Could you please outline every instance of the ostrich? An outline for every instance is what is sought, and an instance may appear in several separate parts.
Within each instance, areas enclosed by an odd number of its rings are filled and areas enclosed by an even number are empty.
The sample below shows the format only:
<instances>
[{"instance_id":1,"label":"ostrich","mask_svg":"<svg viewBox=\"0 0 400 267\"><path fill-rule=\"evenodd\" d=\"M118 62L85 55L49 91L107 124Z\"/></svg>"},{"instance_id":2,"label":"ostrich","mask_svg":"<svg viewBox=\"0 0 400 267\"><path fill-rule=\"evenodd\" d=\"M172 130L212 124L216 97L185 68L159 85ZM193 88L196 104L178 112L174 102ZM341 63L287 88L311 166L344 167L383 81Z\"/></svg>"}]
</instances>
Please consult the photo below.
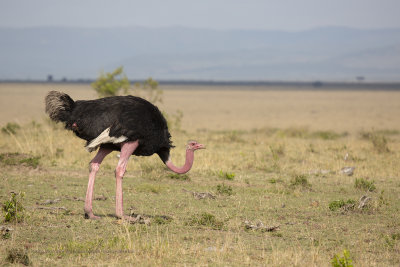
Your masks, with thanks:
<instances>
[{"instance_id":1,"label":"ostrich","mask_svg":"<svg viewBox=\"0 0 400 267\"><path fill-rule=\"evenodd\" d=\"M130 155L149 156L156 153L168 168L174 172L180 174L186 173L191 169L194 159L194 151L205 147L195 141L189 141L186 150L186 161L182 167L175 166L170 159L170 149L174 147L171 142L166 120L156 106L141 98L133 96L115 96L92 100L81 100L75 101L67 94L56 91L50 91L45 98L46 112L53 121L64 123L66 129L71 130L80 138L87 141L85 148L90 152L99 148L97 153L89 164L89 180L86 194L84 210L85 218L90 219L100 219L94 215L92 208L93 193L95 178L103 159L112 151L120 151L120 157L115 171L116 185L116 217L133 222L134 218L124 215L123 208L123 200L122 181Z\"/></svg>"}]
</instances>

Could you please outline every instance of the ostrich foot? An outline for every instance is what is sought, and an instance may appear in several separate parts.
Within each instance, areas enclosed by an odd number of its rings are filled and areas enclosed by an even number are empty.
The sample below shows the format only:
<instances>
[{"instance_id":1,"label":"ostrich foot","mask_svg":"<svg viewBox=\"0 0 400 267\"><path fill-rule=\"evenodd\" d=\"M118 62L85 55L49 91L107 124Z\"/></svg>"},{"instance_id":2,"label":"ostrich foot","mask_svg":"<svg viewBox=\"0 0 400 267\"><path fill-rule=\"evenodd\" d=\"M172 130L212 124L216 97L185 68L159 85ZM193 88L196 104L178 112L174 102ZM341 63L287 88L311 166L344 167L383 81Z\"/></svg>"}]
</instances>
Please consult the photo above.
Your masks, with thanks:
<instances>
[{"instance_id":1,"label":"ostrich foot","mask_svg":"<svg viewBox=\"0 0 400 267\"><path fill-rule=\"evenodd\" d=\"M95 216L92 212L90 213L85 212L85 219L87 219L98 220L102 218L98 216Z\"/></svg>"}]
</instances>

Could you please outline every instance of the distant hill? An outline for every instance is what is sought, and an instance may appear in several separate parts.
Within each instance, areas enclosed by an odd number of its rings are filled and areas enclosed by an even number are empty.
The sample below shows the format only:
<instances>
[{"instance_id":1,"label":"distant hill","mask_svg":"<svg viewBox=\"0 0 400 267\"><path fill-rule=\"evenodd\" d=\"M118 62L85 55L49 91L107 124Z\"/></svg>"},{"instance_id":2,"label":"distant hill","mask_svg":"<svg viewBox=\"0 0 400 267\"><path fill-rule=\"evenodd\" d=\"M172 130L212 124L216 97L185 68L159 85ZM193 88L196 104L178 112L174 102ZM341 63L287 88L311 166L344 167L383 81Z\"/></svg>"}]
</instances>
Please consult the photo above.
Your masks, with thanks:
<instances>
[{"instance_id":1,"label":"distant hill","mask_svg":"<svg viewBox=\"0 0 400 267\"><path fill-rule=\"evenodd\" d=\"M222 31L176 27L154 29L137 27L115 28L77 28L45 27L24 29L0 28L0 79L46 79L47 75L53 75L54 79L95 79L101 70L110 71L121 64L130 79L143 79L149 77L165 80L193 79L198 80L269 80L300 81L310 80L347 81L354 81L356 76L364 76L367 81L400 81L400 29L361 30L339 27L328 27L298 32L237 30Z\"/></svg>"}]
</instances>

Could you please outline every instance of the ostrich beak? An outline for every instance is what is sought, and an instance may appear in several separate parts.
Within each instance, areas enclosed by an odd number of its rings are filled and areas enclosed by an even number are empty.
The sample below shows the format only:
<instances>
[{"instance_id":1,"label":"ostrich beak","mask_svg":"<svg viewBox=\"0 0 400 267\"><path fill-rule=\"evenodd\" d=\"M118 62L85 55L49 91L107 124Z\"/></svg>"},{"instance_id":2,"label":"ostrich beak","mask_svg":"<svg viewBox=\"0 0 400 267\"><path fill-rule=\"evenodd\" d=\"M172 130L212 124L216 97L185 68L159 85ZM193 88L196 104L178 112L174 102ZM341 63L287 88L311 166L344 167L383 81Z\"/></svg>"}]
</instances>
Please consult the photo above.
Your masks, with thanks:
<instances>
[{"instance_id":1,"label":"ostrich beak","mask_svg":"<svg viewBox=\"0 0 400 267\"><path fill-rule=\"evenodd\" d=\"M206 149L205 145L201 144L197 144L196 147L196 149Z\"/></svg>"}]
</instances>

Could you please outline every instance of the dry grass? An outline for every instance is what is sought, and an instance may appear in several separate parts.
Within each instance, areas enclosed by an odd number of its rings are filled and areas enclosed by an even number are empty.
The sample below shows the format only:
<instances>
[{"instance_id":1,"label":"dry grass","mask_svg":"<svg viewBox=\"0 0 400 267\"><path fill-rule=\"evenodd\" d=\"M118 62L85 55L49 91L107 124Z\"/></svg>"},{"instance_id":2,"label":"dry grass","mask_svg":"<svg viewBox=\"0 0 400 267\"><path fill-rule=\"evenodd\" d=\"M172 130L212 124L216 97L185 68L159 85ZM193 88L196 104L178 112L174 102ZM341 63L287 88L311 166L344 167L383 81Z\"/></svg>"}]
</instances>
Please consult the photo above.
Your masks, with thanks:
<instances>
[{"instance_id":1,"label":"dry grass","mask_svg":"<svg viewBox=\"0 0 400 267\"><path fill-rule=\"evenodd\" d=\"M24 117L18 117L11 106L2 106L8 117L2 113L2 126L11 121L20 122L21 126L14 135L1 132L0 145L0 200L2 204L10 198L10 192L26 192L22 203L25 208L24 222L6 225L14 230L0 241L0 264L6 264L7 256L22 255L24 260L34 265L156 265L279 266L329 266L334 255L348 250L355 266L398 266L400 262L400 206L399 202L400 188L400 125L395 123L400 115L399 102L400 94L396 92L231 91L227 90L165 90L164 108L168 113L180 109L184 112L183 125L187 132L172 131L175 146L171 159L182 165L186 140L195 138L208 146L206 150L197 152L194 168L185 179L177 179L168 172L157 157L131 158L124 182L125 211L154 216L152 225L129 225L119 222L113 217L115 185L113 171L117 161L115 152L106 158L96 181L95 194L106 196L94 201L94 212L104 217L99 221L83 220L83 202L78 200L86 193L87 177L87 165L93 155L83 149L83 142L58 126L42 119L43 98L50 85L12 85L0 84L1 102L21 106L27 101ZM364 194L372 198L365 206L330 210L330 203L352 200L357 203ZM39 158L39 167L17 162L11 165L6 159L11 152ZM74 98L90 98L93 94L86 86L63 86L59 89L71 93ZM247 229L244 221L261 222L268 227L280 225L277 230L270 232ZM216 198L197 199L187 192L211 192ZM380 149L368 136L384 137L387 149ZM339 173L344 166L355 166L354 174L349 176ZM357 181L373 181L375 190L356 185ZM53 205L46 200L57 200ZM15 94L23 95L19 101Z\"/></svg>"}]
</instances>

